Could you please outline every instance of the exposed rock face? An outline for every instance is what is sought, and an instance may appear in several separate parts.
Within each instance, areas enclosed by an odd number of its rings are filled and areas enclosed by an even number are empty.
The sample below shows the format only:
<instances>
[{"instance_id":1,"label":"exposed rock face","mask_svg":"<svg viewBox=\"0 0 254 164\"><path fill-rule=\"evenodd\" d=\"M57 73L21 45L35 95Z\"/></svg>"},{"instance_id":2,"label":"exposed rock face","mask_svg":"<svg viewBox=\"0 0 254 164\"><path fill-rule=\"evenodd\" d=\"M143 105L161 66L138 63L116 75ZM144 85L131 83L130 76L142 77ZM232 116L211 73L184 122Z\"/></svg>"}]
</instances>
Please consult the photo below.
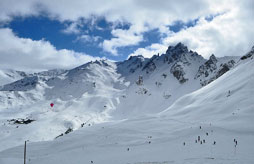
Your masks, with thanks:
<instances>
[{"instance_id":1,"label":"exposed rock face","mask_svg":"<svg viewBox=\"0 0 254 164\"><path fill-rule=\"evenodd\" d=\"M219 70L218 71L216 75L216 78L220 77L222 75L228 71L234 66L235 62L234 60L231 60L227 63L225 63L221 65Z\"/></svg>"},{"instance_id":2,"label":"exposed rock face","mask_svg":"<svg viewBox=\"0 0 254 164\"><path fill-rule=\"evenodd\" d=\"M195 79L200 79L200 83L203 87L204 86L208 84L221 76L228 71L234 66L235 62L234 60L231 60L226 63L219 63L217 58L213 55L211 55L209 59L209 60L199 67L199 69L195 77Z\"/></svg>"},{"instance_id":3,"label":"exposed rock face","mask_svg":"<svg viewBox=\"0 0 254 164\"><path fill-rule=\"evenodd\" d=\"M36 120L25 118L27 119L18 118L20 119L16 119L6 120L10 123L17 124L28 124Z\"/></svg>"},{"instance_id":4,"label":"exposed rock face","mask_svg":"<svg viewBox=\"0 0 254 164\"><path fill-rule=\"evenodd\" d=\"M181 61L186 64L188 64L188 60L187 60L185 55L189 53L188 50L188 48L184 45L182 43L179 43L175 46L169 46L167 50L164 58L164 62L168 62L168 64L173 63L175 61Z\"/></svg>"},{"instance_id":5,"label":"exposed rock face","mask_svg":"<svg viewBox=\"0 0 254 164\"><path fill-rule=\"evenodd\" d=\"M212 54L209 59L209 60L199 67L199 69L195 77L195 79L201 77L201 76L208 77L210 73L216 70L217 68L217 64L216 66L217 61L216 57Z\"/></svg>"},{"instance_id":6,"label":"exposed rock face","mask_svg":"<svg viewBox=\"0 0 254 164\"><path fill-rule=\"evenodd\" d=\"M249 58L253 59L254 53L254 46L253 46L250 52L249 52L245 55L240 58L241 60L245 60L245 59Z\"/></svg>"},{"instance_id":7,"label":"exposed rock face","mask_svg":"<svg viewBox=\"0 0 254 164\"><path fill-rule=\"evenodd\" d=\"M143 59L142 58L144 57L140 56L134 57L132 56L128 59L131 61L132 61L128 66L129 69L130 67L130 71L128 72L133 73L134 73L137 69L142 67L143 65Z\"/></svg>"},{"instance_id":8,"label":"exposed rock face","mask_svg":"<svg viewBox=\"0 0 254 164\"><path fill-rule=\"evenodd\" d=\"M188 51L188 50L187 46L186 46L180 42L181 43L179 43L175 46L169 46L166 52L166 54L171 54L171 56L175 59L177 59L177 56L180 54L187 53Z\"/></svg>"},{"instance_id":9,"label":"exposed rock face","mask_svg":"<svg viewBox=\"0 0 254 164\"><path fill-rule=\"evenodd\" d=\"M165 54L160 55L162 56L156 55L155 55L150 59L148 59L145 63L143 69L142 67L142 71L146 71L146 75L153 72L162 65L166 64L172 74L182 85L184 83L189 79L185 77L186 73L186 72L192 64L198 64L198 67L197 65L193 66L198 68L199 64L204 62L205 59L201 56L196 53L197 52L189 51L188 48L184 44L180 43L176 44L178 45L173 46L169 46ZM215 55L213 59L212 57L212 62L216 61Z\"/></svg>"},{"instance_id":10,"label":"exposed rock face","mask_svg":"<svg viewBox=\"0 0 254 164\"><path fill-rule=\"evenodd\" d=\"M196 71L200 65L201 64L205 62L205 59L197 53L192 51L188 51L188 47L181 43L179 43L174 46L169 46L165 54L159 55L155 55L151 58L145 58L141 55L137 56L132 56L127 60L123 62L119 62L117 66L118 66L118 72L122 74L126 74L130 77L129 73L133 73L131 74L137 73L145 78L148 77L145 75L151 76L148 74L151 74L159 70L163 67L165 67L162 69L170 70L171 74L182 84L188 80L189 76L186 75L189 73L187 73L189 69Z\"/></svg>"},{"instance_id":11,"label":"exposed rock face","mask_svg":"<svg viewBox=\"0 0 254 164\"><path fill-rule=\"evenodd\" d=\"M139 78L136 82L137 85L143 85L143 77L141 76L139 76Z\"/></svg>"},{"instance_id":12,"label":"exposed rock face","mask_svg":"<svg viewBox=\"0 0 254 164\"><path fill-rule=\"evenodd\" d=\"M184 77L185 73L183 68L179 63L175 63L171 68L170 71L173 75L181 84L187 81L188 79Z\"/></svg>"},{"instance_id":13,"label":"exposed rock face","mask_svg":"<svg viewBox=\"0 0 254 164\"><path fill-rule=\"evenodd\" d=\"M154 62L152 61L154 60L149 60L151 61L148 61L146 65L143 67L142 71L144 71L145 69L146 73L150 73L154 71L156 68L156 66Z\"/></svg>"}]
</instances>

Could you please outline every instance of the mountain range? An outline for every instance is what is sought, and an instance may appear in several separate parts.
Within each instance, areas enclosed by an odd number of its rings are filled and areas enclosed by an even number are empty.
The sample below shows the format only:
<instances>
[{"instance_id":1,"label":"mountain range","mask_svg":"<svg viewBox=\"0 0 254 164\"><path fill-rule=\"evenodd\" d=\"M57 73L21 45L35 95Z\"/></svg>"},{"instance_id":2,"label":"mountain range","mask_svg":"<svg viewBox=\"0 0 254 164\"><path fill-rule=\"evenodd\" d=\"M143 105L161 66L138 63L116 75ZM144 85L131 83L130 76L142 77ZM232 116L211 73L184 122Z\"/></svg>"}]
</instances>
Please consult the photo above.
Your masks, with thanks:
<instances>
[{"instance_id":1,"label":"mountain range","mask_svg":"<svg viewBox=\"0 0 254 164\"><path fill-rule=\"evenodd\" d=\"M212 54L207 60L196 52L189 50L183 43L179 43L174 46L169 46L164 54L157 54L150 58L145 58L141 56L131 56L125 61L117 62L102 60L87 63L69 70L58 69L35 73L29 73L11 70L0 70L0 77L0 152L0 163L18 163L22 158L22 145L25 140L31 142L31 152L30 163L76 163L80 163L84 160L88 163L97 159L97 163L130 163L134 164L157 163L236 163L249 163L254 162L254 158L249 154L254 151L250 143L254 143L251 139L254 135L254 128L252 124L254 103L253 91L254 79L253 63L254 47L246 55L218 57ZM242 145L236 153L232 141L235 137L241 139ZM194 142L197 136L203 137L206 143L203 147ZM170 158L167 153L174 155ZM213 145L216 140L218 146ZM17 157L12 159L14 153ZM50 104L54 104L53 108Z\"/></svg>"}]
</instances>

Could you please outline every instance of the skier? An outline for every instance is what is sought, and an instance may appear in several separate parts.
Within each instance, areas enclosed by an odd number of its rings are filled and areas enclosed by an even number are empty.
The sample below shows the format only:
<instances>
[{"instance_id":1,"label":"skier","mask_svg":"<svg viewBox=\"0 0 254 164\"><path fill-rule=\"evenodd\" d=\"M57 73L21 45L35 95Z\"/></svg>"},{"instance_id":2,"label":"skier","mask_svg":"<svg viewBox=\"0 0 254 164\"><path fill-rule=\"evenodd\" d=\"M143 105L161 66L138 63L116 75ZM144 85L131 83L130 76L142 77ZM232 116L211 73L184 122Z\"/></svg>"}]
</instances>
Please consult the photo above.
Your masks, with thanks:
<instances>
[{"instance_id":1,"label":"skier","mask_svg":"<svg viewBox=\"0 0 254 164\"><path fill-rule=\"evenodd\" d=\"M200 136L198 136L198 141L200 141Z\"/></svg>"},{"instance_id":2,"label":"skier","mask_svg":"<svg viewBox=\"0 0 254 164\"><path fill-rule=\"evenodd\" d=\"M50 103L50 106L53 107L54 105L54 103Z\"/></svg>"}]
</instances>

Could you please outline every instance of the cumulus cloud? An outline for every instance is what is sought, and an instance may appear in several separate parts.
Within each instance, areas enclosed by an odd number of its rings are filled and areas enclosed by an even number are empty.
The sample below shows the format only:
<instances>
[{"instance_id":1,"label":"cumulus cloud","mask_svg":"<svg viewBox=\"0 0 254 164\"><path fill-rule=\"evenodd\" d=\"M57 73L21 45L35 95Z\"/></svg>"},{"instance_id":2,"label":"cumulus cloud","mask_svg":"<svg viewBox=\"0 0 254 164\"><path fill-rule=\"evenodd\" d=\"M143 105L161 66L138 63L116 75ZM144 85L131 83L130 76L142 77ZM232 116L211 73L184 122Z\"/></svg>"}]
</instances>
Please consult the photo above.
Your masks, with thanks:
<instances>
[{"instance_id":1,"label":"cumulus cloud","mask_svg":"<svg viewBox=\"0 0 254 164\"><path fill-rule=\"evenodd\" d=\"M130 56L136 56L141 55L147 58L149 58L153 56L153 55L162 54L166 52L167 48L167 46L162 44L154 43L156 44L153 44L144 48L139 48L129 55Z\"/></svg>"},{"instance_id":2,"label":"cumulus cloud","mask_svg":"<svg viewBox=\"0 0 254 164\"><path fill-rule=\"evenodd\" d=\"M117 48L127 46L137 45L141 41L143 40L143 33L151 29L161 27L169 24L176 19L180 19L184 21L195 18L202 14L210 13L207 2L200 0L187 1L183 0L176 1L172 0L167 1L161 0L142 0L138 1L130 0L113 1L109 0L104 1L100 0L92 0L94 1L82 0L71 1L65 0L59 1L45 0L41 1L37 0L22 0L18 1L15 1L15 6L19 6L14 8L11 1L0 2L0 20L4 20L11 19L11 16L16 15L23 16L39 14L42 11L50 15L49 17L63 21L71 21L75 22L68 27L62 32L69 33L79 33L76 22L78 22L80 18L89 18L93 16L103 16L107 21L114 22L126 22L130 23L131 27L130 29L122 30L112 30L113 39L105 40L102 45L105 51L111 52L112 54L117 55Z\"/></svg>"},{"instance_id":3,"label":"cumulus cloud","mask_svg":"<svg viewBox=\"0 0 254 164\"><path fill-rule=\"evenodd\" d=\"M77 0L73 1L65 0L60 1L44 0L21 0L17 1L11 0L4 0L0 2L0 21L6 21L11 20L13 16L19 16L38 15L42 12L47 13L49 17L63 21L69 21L73 22L65 32L70 33L78 33L75 23L81 18L90 18L94 16L103 17L108 21L113 22L126 22L130 25L130 29L120 29L122 30L112 29L113 38L104 41L102 44L104 50L117 56L117 49L121 47L136 45L142 41L144 32L154 29L158 29L163 34L168 37L162 39L161 46L164 47L179 41L186 43L191 48L207 56L212 52L220 56L225 55L232 55L241 53L248 50L253 41L253 8L254 4L253 0L244 0L240 1L234 0L214 0L210 1L198 0L166 0L123 0L119 1L105 0L106 1L98 0L89 1L87 0ZM168 27L174 21L179 20L187 22L198 18L201 19L196 26L184 29L178 33L172 33ZM154 45L136 50L133 54L144 52L147 56L149 51L152 53L160 51L152 48ZM209 22L204 19L206 16L219 14L214 20Z\"/></svg>"},{"instance_id":4,"label":"cumulus cloud","mask_svg":"<svg viewBox=\"0 0 254 164\"><path fill-rule=\"evenodd\" d=\"M78 22L74 22L72 23L66 27L66 28L62 30L63 33L68 34L78 34L82 31L79 29L80 24L76 23Z\"/></svg>"},{"instance_id":5,"label":"cumulus cloud","mask_svg":"<svg viewBox=\"0 0 254 164\"><path fill-rule=\"evenodd\" d=\"M253 28L249 28L254 26L254 22L248 21L249 22L244 22L236 18L241 14L234 11L230 11L222 15L217 16L214 20L210 22L202 18L196 26L183 30L180 32L168 37L163 40L164 45L173 44L180 41L186 44L192 49L198 52L206 57L210 56L212 52L217 56L236 56L242 55L251 48L254 44L254 32Z\"/></svg>"},{"instance_id":6,"label":"cumulus cloud","mask_svg":"<svg viewBox=\"0 0 254 164\"><path fill-rule=\"evenodd\" d=\"M47 41L43 40L35 41L30 39L24 38L20 38L13 33L11 29L7 28L2 28L0 31L0 38L1 42L0 49L0 68L16 69L21 70L37 71L44 70L59 68L64 68L62 69L71 68L89 62L89 61L99 59L88 55L83 53L78 53L70 50L64 49L58 50L52 45Z\"/></svg>"},{"instance_id":7,"label":"cumulus cloud","mask_svg":"<svg viewBox=\"0 0 254 164\"><path fill-rule=\"evenodd\" d=\"M176 33L170 32L165 31L168 37L162 38L161 45L153 44L144 48L140 48L135 51L130 55L138 55L142 54L147 57L150 57L156 53L166 49L164 48L170 45L174 45L179 42L183 42L185 44L191 49L197 52L207 58L213 53L217 56L221 57L224 56L240 56L247 52L254 44L254 28L250 28L254 26L253 18L254 20L254 15L253 10L251 6L251 2L245 1L245 3L237 4L231 3L222 3L219 7L223 12L214 17L212 20L205 19L205 16L200 17L198 23L193 27L185 28L180 31Z\"/></svg>"},{"instance_id":8,"label":"cumulus cloud","mask_svg":"<svg viewBox=\"0 0 254 164\"><path fill-rule=\"evenodd\" d=\"M136 31L129 30L115 29L117 30L112 30L112 32L111 32L114 37L112 39L108 40L104 40L103 44L102 45L104 50L110 52L114 55L117 55L117 48L119 47L123 47L128 46L135 45L142 41L143 40L143 36L139 33L134 32Z\"/></svg>"}]
</instances>

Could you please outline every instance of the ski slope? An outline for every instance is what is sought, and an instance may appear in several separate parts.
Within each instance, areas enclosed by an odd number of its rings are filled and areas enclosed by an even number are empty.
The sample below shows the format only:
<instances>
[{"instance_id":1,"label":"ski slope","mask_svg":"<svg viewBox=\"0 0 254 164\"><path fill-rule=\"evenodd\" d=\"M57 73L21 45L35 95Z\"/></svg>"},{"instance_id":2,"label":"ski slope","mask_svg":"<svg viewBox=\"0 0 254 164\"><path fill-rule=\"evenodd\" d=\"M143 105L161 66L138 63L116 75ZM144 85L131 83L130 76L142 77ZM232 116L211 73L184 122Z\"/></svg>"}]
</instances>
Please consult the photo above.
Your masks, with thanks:
<instances>
[{"instance_id":1,"label":"ski slope","mask_svg":"<svg viewBox=\"0 0 254 164\"><path fill-rule=\"evenodd\" d=\"M91 163L100 164L168 164L172 163L181 164L199 164L208 163L215 164L219 163L228 164L250 164L254 163L254 158L253 154L254 150L254 127L253 123L254 113L254 68L254 62L253 57L238 62L236 66L216 80L197 90L181 97L163 111L156 111L156 109L149 108L152 112L142 115L140 113L144 112L144 108L139 112L134 113L129 117L123 117L123 112L113 114L114 118L94 125L86 126L52 141L38 142L28 142L27 151L27 164L68 164L72 163L79 164L87 164ZM3 150L0 153L0 164L17 164L23 162L23 145ZM202 143L198 140L198 136L200 136ZM234 139L238 140L236 146ZM123 91L128 87L127 83ZM122 90L118 91L122 94ZM129 107L122 110L127 110Z\"/></svg>"}]
</instances>

